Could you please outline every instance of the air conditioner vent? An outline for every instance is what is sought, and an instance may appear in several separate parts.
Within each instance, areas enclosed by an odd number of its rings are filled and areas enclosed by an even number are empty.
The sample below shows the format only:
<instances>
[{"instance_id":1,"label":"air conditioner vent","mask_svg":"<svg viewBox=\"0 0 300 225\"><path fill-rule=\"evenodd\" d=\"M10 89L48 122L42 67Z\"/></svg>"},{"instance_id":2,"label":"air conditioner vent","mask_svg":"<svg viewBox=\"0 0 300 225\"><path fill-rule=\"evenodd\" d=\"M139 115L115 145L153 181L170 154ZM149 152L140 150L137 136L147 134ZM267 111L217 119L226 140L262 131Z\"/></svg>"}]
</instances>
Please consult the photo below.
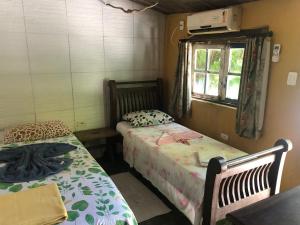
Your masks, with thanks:
<instances>
[{"instance_id":1,"label":"air conditioner vent","mask_svg":"<svg viewBox=\"0 0 300 225\"><path fill-rule=\"evenodd\" d=\"M211 28L213 27L207 28L202 28L194 30L191 30L190 32L191 34L204 33L223 32L221 31L227 32L227 27L225 26L221 27L217 27Z\"/></svg>"}]
</instances>

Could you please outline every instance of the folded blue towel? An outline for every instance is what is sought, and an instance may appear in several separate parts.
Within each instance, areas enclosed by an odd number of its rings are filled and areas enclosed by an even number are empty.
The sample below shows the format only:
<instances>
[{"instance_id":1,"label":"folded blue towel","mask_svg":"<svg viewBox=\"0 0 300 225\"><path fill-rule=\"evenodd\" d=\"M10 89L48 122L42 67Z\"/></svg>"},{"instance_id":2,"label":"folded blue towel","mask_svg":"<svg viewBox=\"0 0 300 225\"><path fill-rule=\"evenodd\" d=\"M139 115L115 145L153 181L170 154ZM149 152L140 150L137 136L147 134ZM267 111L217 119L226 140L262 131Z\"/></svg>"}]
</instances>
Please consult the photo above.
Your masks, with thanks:
<instances>
[{"instance_id":1,"label":"folded blue towel","mask_svg":"<svg viewBox=\"0 0 300 225\"><path fill-rule=\"evenodd\" d=\"M61 143L42 143L40 144L35 144L20 146L21 147L7 149L0 151L0 163L4 163L4 166L0 167L0 181L8 183L25 182L42 179L50 175L58 173L61 171L66 169L71 164L73 160L65 157L57 157L76 149L77 147L69 144Z\"/></svg>"}]
</instances>

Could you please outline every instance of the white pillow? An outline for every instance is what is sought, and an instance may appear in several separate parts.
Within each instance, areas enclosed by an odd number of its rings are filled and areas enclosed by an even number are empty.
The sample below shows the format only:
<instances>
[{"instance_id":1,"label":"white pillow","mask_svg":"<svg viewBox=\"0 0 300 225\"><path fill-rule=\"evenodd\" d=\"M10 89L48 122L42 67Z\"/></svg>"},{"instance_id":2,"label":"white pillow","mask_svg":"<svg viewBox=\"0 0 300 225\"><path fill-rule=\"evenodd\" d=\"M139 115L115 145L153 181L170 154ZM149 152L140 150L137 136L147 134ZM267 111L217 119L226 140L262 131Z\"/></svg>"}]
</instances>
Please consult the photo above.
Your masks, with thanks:
<instances>
[{"instance_id":1,"label":"white pillow","mask_svg":"<svg viewBox=\"0 0 300 225\"><path fill-rule=\"evenodd\" d=\"M132 127L142 127L158 125L170 123L174 121L174 119L169 115L165 113L158 110L141 110L143 111L139 111L128 113L123 116L123 120L129 122Z\"/></svg>"}]
</instances>

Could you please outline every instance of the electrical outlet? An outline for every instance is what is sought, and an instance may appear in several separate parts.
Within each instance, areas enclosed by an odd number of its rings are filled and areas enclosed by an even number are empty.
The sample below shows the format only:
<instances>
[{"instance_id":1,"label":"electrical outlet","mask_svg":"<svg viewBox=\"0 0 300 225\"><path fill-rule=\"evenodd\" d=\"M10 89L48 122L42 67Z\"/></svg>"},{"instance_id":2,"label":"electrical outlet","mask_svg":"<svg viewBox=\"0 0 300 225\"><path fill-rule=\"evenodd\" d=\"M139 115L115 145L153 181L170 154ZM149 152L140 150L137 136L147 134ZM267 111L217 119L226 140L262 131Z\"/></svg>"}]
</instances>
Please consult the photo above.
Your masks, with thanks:
<instances>
[{"instance_id":1,"label":"electrical outlet","mask_svg":"<svg viewBox=\"0 0 300 225\"><path fill-rule=\"evenodd\" d=\"M220 134L221 139L225 140L223 141L228 141L229 140L229 136L227 134L223 133Z\"/></svg>"},{"instance_id":2,"label":"electrical outlet","mask_svg":"<svg viewBox=\"0 0 300 225\"><path fill-rule=\"evenodd\" d=\"M296 86L297 82L298 73L296 72L289 72L287 81L287 85L292 86Z\"/></svg>"},{"instance_id":3,"label":"electrical outlet","mask_svg":"<svg viewBox=\"0 0 300 225\"><path fill-rule=\"evenodd\" d=\"M179 30L182 31L184 30L184 25L185 25L183 20L179 21Z\"/></svg>"}]
</instances>

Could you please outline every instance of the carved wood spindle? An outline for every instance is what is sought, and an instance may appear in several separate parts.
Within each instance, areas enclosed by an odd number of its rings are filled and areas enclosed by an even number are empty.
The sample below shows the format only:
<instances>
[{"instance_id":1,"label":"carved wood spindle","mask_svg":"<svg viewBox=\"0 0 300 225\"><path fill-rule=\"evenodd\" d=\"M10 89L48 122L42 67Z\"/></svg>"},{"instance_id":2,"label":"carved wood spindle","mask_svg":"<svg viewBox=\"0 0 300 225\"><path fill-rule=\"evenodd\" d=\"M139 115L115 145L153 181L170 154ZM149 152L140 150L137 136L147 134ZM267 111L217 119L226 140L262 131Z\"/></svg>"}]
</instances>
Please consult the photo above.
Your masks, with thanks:
<instances>
[{"instance_id":1,"label":"carved wood spindle","mask_svg":"<svg viewBox=\"0 0 300 225\"><path fill-rule=\"evenodd\" d=\"M236 197L237 193L237 187L236 189L237 183L236 182L238 178L239 174L235 174L237 175L234 175L233 184L233 194L232 192L233 196L233 203L237 201L237 195Z\"/></svg>"},{"instance_id":2,"label":"carved wood spindle","mask_svg":"<svg viewBox=\"0 0 300 225\"><path fill-rule=\"evenodd\" d=\"M270 167L271 169L272 163L269 163L267 167L267 168L266 172L267 170L266 175L266 180L267 188L270 188L269 179Z\"/></svg>"},{"instance_id":3,"label":"carved wood spindle","mask_svg":"<svg viewBox=\"0 0 300 225\"><path fill-rule=\"evenodd\" d=\"M232 190L234 189L231 188L233 177L234 176L230 176L228 180L227 191L226 190L227 194L227 204L233 203L232 202L230 196L231 193L232 195Z\"/></svg>"}]
</instances>

